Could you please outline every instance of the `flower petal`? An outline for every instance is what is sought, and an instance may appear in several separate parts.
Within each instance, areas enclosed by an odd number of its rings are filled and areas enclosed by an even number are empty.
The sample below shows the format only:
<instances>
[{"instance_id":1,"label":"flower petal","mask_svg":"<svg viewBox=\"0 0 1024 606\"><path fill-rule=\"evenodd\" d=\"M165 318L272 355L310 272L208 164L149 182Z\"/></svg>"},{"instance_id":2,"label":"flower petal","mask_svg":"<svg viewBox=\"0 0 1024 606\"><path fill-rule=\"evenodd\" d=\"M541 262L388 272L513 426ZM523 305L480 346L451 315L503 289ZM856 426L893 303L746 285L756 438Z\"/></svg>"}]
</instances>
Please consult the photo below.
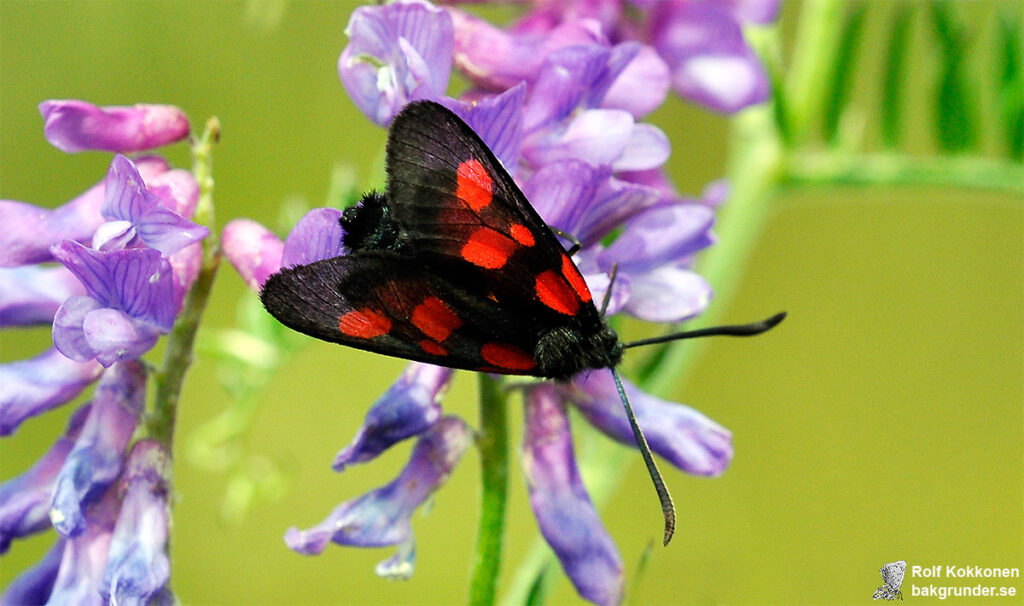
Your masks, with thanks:
<instances>
[{"instance_id":1,"label":"flower petal","mask_svg":"<svg viewBox=\"0 0 1024 606\"><path fill-rule=\"evenodd\" d=\"M39 108L45 122L44 131L46 138L53 146L68 153L95 150L130 153L162 146L181 140L188 136L190 128L187 118L180 109L167 105L149 105L141 104L128 107L114 106L100 107L83 101L73 100L51 100L40 103Z\"/></svg>"},{"instance_id":2,"label":"flower petal","mask_svg":"<svg viewBox=\"0 0 1024 606\"><path fill-rule=\"evenodd\" d=\"M311 210L293 227L285 241L282 252L281 267L288 267L310 263L340 255L343 251L342 240L344 232L339 222L342 214L339 210L332 208L317 208Z\"/></svg>"},{"instance_id":3,"label":"flower petal","mask_svg":"<svg viewBox=\"0 0 1024 606\"><path fill-rule=\"evenodd\" d=\"M20 475L0 485L0 554L6 553L13 539L23 537L50 528L49 512L51 497L56 477L80 432L91 407L87 404L75 412L72 416L65 432L32 467Z\"/></svg>"},{"instance_id":4,"label":"flower petal","mask_svg":"<svg viewBox=\"0 0 1024 606\"><path fill-rule=\"evenodd\" d=\"M702 205L685 203L662 205L651 208L630 221L622 233L599 257L601 267L609 269L613 263L618 263L620 270L627 272L641 272L666 263L674 263L712 244L710 230L714 217L712 209Z\"/></svg>"},{"instance_id":5,"label":"flower petal","mask_svg":"<svg viewBox=\"0 0 1024 606\"><path fill-rule=\"evenodd\" d=\"M62 303L71 296L84 294L84 289L79 281L63 267L43 267L34 265L11 268L0 268L0 327L21 326L52 323L54 315Z\"/></svg>"},{"instance_id":6,"label":"flower petal","mask_svg":"<svg viewBox=\"0 0 1024 606\"><path fill-rule=\"evenodd\" d=\"M86 528L86 507L101 497L118 476L121 470L126 447L134 431L143 409L145 398L145 370L139 362L117 364L103 374L95 392L91 409L73 449L68 455L56 479L50 515L53 525L63 537L79 536Z\"/></svg>"},{"instance_id":7,"label":"flower petal","mask_svg":"<svg viewBox=\"0 0 1024 606\"><path fill-rule=\"evenodd\" d=\"M481 138L509 173L514 175L519 156L520 147L523 135L522 126L522 110L526 92L526 83L521 83L498 95L488 97L473 103L445 99L441 100L470 126Z\"/></svg>"},{"instance_id":8,"label":"flower petal","mask_svg":"<svg viewBox=\"0 0 1024 606\"><path fill-rule=\"evenodd\" d=\"M532 163L539 166L566 159L578 159L597 166L610 165L621 156L629 143L634 129L634 120L628 112L621 110L592 109L580 112L569 119L567 123L554 130L539 132L527 137L523 144L522 156Z\"/></svg>"},{"instance_id":9,"label":"flower petal","mask_svg":"<svg viewBox=\"0 0 1024 606\"><path fill-rule=\"evenodd\" d=\"M169 456L159 444L152 440L143 440L136 443L129 457L121 483L124 491L121 507L114 530L100 592L104 598L114 604L146 604L165 587L169 578L170 564L166 552L168 533L168 481L171 472Z\"/></svg>"},{"instance_id":10,"label":"flower petal","mask_svg":"<svg viewBox=\"0 0 1024 606\"><path fill-rule=\"evenodd\" d=\"M542 533L555 553L580 596L596 604L619 604L623 594L623 564L615 545L605 529L584 488L576 466L567 415L555 387L549 383L528 389L526 397L525 430L522 458L532 506Z\"/></svg>"},{"instance_id":11,"label":"flower petal","mask_svg":"<svg viewBox=\"0 0 1024 606\"><path fill-rule=\"evenodd\" d=\"M0 436L9 435L26 419L42 413L73 399L101 373L102 367L94 361L83 363L74 362L55 349L51 349L32 359L0 365Z\"/></svg>"},{"instance_id":12,"label":"flower petal","mask_svg":"<svg viewBox=\"0 0 1024 606\"><path fill-rule=\"evenodd\" d=\"M89 347L95 354L96 359L107 368L116 362L134 360L141 356L155 345L160 334L149 325L135 320L123 312L106 307L88 312L82 322L82 332Z\"/></svg>"},{"instance_id":13,"label":"flower petal","mask_svg":"<svg viewBox=\"0 0 1024 606\"><path fill-rule=\"evenodd\" d=\"M222 232L221 241L222 249L226 257L242 278L250 289L258 292L268 277L280 270L284 244L275 234L258 222L247 219L237 219L228 223Z\"/></svg>"},{"instance_id":14,"label":"flower petal","mask_svg":"<svg viewBox=\"0 0 1024 606\"><path fill-rule=\"evenodd\" d=\"M58 573L47 604L84 606L91 605L101 606L107 603L99 596L99 587L106 564L114 524L119 506L117 490L112 488L90 507L88 524L83 533L72 539L66 540Z\"/></svg>"},{"instance_id":15,"label":"flower petal","mask_svg":"<svg viewBox=\"0 0 1024 606\"><path fill-rule=\"evenodd\" d=\"M666 265L641 273L630 273L630 297L624 309L636 317L651 322L679 322L700 314L709 304L712 294L712 289L705 279L697 273L678 266Z\"/></svg>"},{"instance_id":16,"label":"flower petal","mask_svg":"<svg viewBox=\"0 0 1024 606\"><path fill-rule=\"evenodd\" d=\"M620 109L628 111L637 119L650 113L664 102L671 84L670 71L668 66L653 47L645 45L630 60L610 85L600 101L600 107L610 109ZM618 48L626 45L617 45L613 50L613 54L620 52Z\"/></svg>"},{"instance_id":17,"label":"flower petal","mask_svg":"<svg viewBox=\"0 0 1024 606\"><path fill-rule=\"evenodd\" d=\"M624 379L623 384L639 424L643 430L651 450L686 472L697 475L714 476L720 475L728 465L733 455L730 432L695 410L685 405L659 399L644 392ZM636 442L626 416L610 371L599 370L579 375L573 383L578 390L573 397L573 403L594 426L620 443L635 447Z\"/></svg>"},{"instance_id":18,"label":"flower petal","mask_svg":"<svg viewBox=\"0 0 1024 606\"><path fill-rule=\"evenodd\" d=\"M337 454L332 469L341 472L348 465L371 460L398 442L422 433L434 425L441 416L440 399L447 388L453 373L452 369L421 363L411 363L399 378L368 412L363 425L350 445Z\"/></svg>"},{"instance_id":19,"label":"flower petal","mask_svg":"<svg viewBox=\"0 0 1024 606\"><path fill-rule=\"evenodd\" d=\"M411 100L440 97L447 87L452 63L453 28L451 18L446 11L422 1L410 0L382 6L361 6L353 12L346 30L349 40L339 59L338 68L341 81L359 109L377 124L386 125L401 108Z\"/></svg>"},{"instance_id":20,"label":"flower petal","mask_svg":"<svg viewBox=\"0 0 1024 606\"><path fill-rule=\"evenodd\" d=\"M667 135L657 127L650 124L636 124L627 143L620 156L612 161L612 167L616 170L636 171L653 169L662 166L668 158L671 150Z\"/></svg>"},{"instance_id":21,"label":"flower petal","mask_svg":"<svg viewBox=\"0 0 1024 606\"><path fill-rule=\"evenodd\" d=\"M91 297L80 295L68 298L58 309L53 320L52 337L55 349L68 358L78 363L84 363L94 360L97 352L91 347L83 329L85 319L88 314L102 308L101 304Z\"/></svg>"},{"instance_id":22,"label":"flower petal","mask_svg":"<svg viewBox=\"0 0 1024 606\"><path fill-rule=\"evenodd\" d=\"M524 194L547 224L558 228L578 239L584 247L591 244L591 234L582 228L582 223L592 205L597 189L610 176L610 170L596 167L581 160L559 160L543 166L533 174L523 186Z\"/></svg>"},{"instance_id":23,"label":"flower petal","mask_svg":"<svg viewBox=\"0 0 1024 606\"><path fill-rule=\"evenodd\" d=\"M596 82L606 75L611 49L597 43L566 47L554 52L549 56L540 70L525 109L524 128L527 133L555 125L570 117L577 108L589 101Z\"/></svg>"},{"instance_id":24,"label":"flower petal","mask_svg":"<svg viewBox=\"0 0 1024 606\"><path fill-rule=\"evenodd\" d=\"M445 416L420 437L405 468L394 481L361 497L341 504L319 525L304 531L292 528L286 533L285 541L294 551L308 555L320 554L330 540L341 545L377 547L403 543L411 537L410 516L430 495L446 481L452 469L472 440L469 429L461 419Z\"/></svg>"}]
</instances>

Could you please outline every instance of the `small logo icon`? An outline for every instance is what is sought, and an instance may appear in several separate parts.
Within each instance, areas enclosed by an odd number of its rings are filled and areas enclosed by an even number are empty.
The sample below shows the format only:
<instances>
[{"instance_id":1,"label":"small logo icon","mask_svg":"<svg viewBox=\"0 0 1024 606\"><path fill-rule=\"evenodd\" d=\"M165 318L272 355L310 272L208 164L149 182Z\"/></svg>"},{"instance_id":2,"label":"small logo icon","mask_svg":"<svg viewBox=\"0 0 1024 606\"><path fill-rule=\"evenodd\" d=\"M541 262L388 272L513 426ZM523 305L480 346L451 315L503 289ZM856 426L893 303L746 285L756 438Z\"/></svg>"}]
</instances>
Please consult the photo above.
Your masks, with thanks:
<instances>
[{"instance_id":1,"label":"small logo icon","mask_svg":"<svg viewBox=\"0 0 1024 606\"><path fill-rule=\"evenodd\" d=\"M902 603L903 597L900 590L906 569L906 561L902 560L886 564L878 570L882 573L883 583L874 593L873 599L895 600L897 597Z\"/></svg>"}]
</instances>

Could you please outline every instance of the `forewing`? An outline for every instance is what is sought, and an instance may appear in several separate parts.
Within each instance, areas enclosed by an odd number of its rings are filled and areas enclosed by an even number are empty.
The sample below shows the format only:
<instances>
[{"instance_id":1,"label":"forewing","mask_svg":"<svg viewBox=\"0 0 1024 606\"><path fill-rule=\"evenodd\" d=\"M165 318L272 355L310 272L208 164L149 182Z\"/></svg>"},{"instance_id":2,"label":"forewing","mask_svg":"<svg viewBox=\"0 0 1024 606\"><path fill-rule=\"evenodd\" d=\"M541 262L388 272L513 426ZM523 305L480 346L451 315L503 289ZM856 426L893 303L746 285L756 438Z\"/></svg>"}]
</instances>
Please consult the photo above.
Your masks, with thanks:
<instances>
[{"instance_id":1,"label":"forewing","mask_svg":"<svg viewBox=\"0 0 1024 606\"><path fill-rule=\"evenodd\" d=\"M261 294L263 304L273 316L287 326L316 338L387 355L456 368L513 374L534 374L537 370L533 354L539 336L538 330L518 314L502 308L495 300L473 294L456 280L446 279L425 269L415 257L390 251L367 251L285 269L267 279Z\"/></svg>"},{"instance_id":2,"label":"forewing","mask_svg":"<svg viewBox=\"0 0 1024 606\"><path fill-rule=\"evenodd\" d=\"M581 275L555 237L487 146L461 119L445 107L434 102L422 101L409 104L393 121L387 145L388 203L396 221L402 228L410 251L450 274L479 275L486 294L531 311L530 316L552 327L568 316L593 322L597 317L591 294Z\"/></svg>"}]
</instances>

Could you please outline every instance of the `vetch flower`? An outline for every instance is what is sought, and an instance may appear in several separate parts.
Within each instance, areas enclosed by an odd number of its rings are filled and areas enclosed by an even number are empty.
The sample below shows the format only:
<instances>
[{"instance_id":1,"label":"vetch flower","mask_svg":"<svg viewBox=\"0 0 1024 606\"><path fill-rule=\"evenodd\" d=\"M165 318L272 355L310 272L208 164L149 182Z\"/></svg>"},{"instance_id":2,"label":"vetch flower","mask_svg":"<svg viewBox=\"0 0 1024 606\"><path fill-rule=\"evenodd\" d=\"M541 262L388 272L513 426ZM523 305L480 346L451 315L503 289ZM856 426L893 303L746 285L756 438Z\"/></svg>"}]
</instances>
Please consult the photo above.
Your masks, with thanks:
<instances>
[{"instance_id":1,"label":"vetch flower","mask_svg":"<svg viewBox=\"0 0 1024 606\"><path fill-rule=\"evenodd\" d=\"M38 563L24 572L11 582L0 597L0 606L22 606L28 604L44 604L48 603L63 557L66 539L58 539L54 545Z\"/></svg>"},{"instance_id":2,"label":"vetch flower","mask_svg":"<svg viewBox=\"0 0 1024 606\"><path fill-rule=\"evenodd\" d=\"M89 295L70 297L55 314L53 331L54 345L66 356L80 362L96 359L106 367L118 361L135 359L154 346L159 335L171 331L176 311L174 285L170 264L157 250L144 248L99 252L73 242L66 241L53 247L53 255L79 278Z\"/></svg>"},{"instance_id":3,"label":"vetch flower","mask_svg":"<svg viewBox=\"0 0 1024 606\"><path fill-rule=\"evenodd\" d=\"M136 361L116 364L105 372L96 389L88 416L74 445L55 480L50 517L55 528L62 536L71 537L81 534L86 528L86 508L100 497L117 478L121 472L125 451L142 413L145 396L145 369Z\"/></svg>"},{"instance_id":4,"label":"vetch flower","mask_svg":"<svg viewBox=\"0 0 1024 606\"><path fill-rule=\"evenodd\" d=\"M359 7L352 14L345 32L350 41L339 57L338 68L340 78L350 96L362 112L378 125L386 125L407 102L419 99L433 99L443 95L448 83L452 62L453 27L451 18L446 11L420 0L406 0L385 5Z\"/></svg>"},{"instance_id":5,"label":"vetch flower","mask_svg":"<svg viewBox=\"0 0 1024 606\"><path fill-rule=\"evenodd\" d=\"M0 485L0 554L6 553L12 540L42 531L51 527L49 513L55 480L67 457L74 446L89 413L91 405L85 405L73 414L64 433L51 447L30 469L18 476Z\"/></svg>"},{"instance_id":6,"label":"vetch flower","mask_svg":"<svg viewBox=\"0 0 1024 606\"><path fill-rule=\"evenodd\" d=\"M429 429L421 434L407 464L398 477L390 483L356 499L341 504L320 524L307 530L289 529L284 539L291 549L307 555L319 554L331 540L337 544L370 547L401 545L400 552L405 555L400 564L387 560L382 569L404 576L411 574L415 550L411 546L412 537L410 518L413 512L436 490L446 481L454 466L472 441L471 432L464 422L454 417L443 417Z\"/></svg>"},{"instance_id":7,"label":"vetch flower","mask_svg":"<svg viewBox=\"0 0 1024 606\"><path fill-rule=\"evenodd\" d=\"M99 590L104 599L114 604L138 603L147 604L164 589L169 579L170 563L166 553L168 533L168 487L171 470L169 456L162 446L151 440L142 440L134 444L118 487L123 493L119 514L115 525L105 568Z\"/></svg>"},{"instance_id":8,"label":"vetch flower","mask_svg":"<svg viewBox=\"0 0 1024 606\"><path fill-rule=\"evenodd\" d=\"M554 385L542 384L526 390L525 434L523 439L522 462L532 507L543 535L561 562L564 570L582 597L597 604L618 604L622 599L624 577L622 560L611 538L604 527L581 481L573 453L572 439L564 405Z\"/></svg>"},{"instance_id":9,"label":"vetch flower","mask_svg":"<svg viewBox=\"0 0 1024 606\"><path fill-rule=\"evenodd\" d=\"M231 263L250 289L258 291L269 276L280 269L284 243L275 234L258 222L247 219L237 219L230 222L225 226L221 236L221 246L227 260Z\"/></svg>"},{"instance_id":10,"label":"vetch flower","mask_svg":"<svg viewBox=\"0 0 1024 606\"><path fill-rule=\"evenodd\" d=\"M85 294L81 283L64 267L47 267L36 265L28 265L11 268L0 267L0 328L14 326L26 326L51 323L58 308L68 297Z\"/></svg>"},{"instance_id":11,"label":"vetch flower","mask_svg":"<svg viewBox=\"0 0 1024 606\"><path fill-rule=\"evenodd\" d=\"M68 358L55 349L51 349L33 358L0 365L0 437L12 434L23 421L67 402L75 397L98 377L103 369L94 359L79 363Z\"/></svg>"},{"instance_id":12,"label":"vetch flower","mask_svg":"<svg viewBox=\"0 0 1024 606\"><path fill-rule=\"evenodd\" d=\"M141 104L128 107L113 106L101 107L83 101L73 100L50 100L40 104L39 109L45 123L44 132L48 141L57 148L69 153L92 150L128 153L150 149L176 142L188 136L190 129L188 119L180 109L167 105L153 105Z\"/></svg>"},{"instance_id":13,"label":"vetch flower","mask_svg":"<svg viewBox=\"0 0 1024 606\"><path fill-rule=\"evenodd\" d=\"M364 423L349 446L337 454L333 466L336 471L342 471L346 466L371 460L397 442L422 433L434 425L442 416L440 400L446 390L454 370L421 363L411 363L398 380L377 401L367 413Z\"/></svg>"}]
</instances>

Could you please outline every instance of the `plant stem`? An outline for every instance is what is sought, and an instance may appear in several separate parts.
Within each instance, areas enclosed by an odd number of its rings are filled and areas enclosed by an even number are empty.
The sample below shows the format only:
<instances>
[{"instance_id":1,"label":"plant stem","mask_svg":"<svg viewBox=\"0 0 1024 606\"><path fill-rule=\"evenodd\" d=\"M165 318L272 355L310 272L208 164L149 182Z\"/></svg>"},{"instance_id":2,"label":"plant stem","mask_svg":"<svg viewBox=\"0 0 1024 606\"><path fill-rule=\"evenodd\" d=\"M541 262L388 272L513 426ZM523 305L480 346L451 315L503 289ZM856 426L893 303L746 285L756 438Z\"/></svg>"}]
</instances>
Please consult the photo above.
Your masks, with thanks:
<instances>
[{"instance_id":1,"label":"plant stem","mask_svg":"<svg viewBox=\"0 0 1024 606\"><path fill-rule=\"evenodd\" d=\"M494 603L500 565L508 487L508 451L507 396L499 379L480 372L479 377L480 399L480 428L477 443L480 454L482 487L480 519L470 587L469 603L475 605L490 605Z\"/></svg>"},{"instance_id":2,"label":"plant stem","mask_svg":"<svg viewBox=\"0 0 1024 606\"><path fill-rule=\"evenodd\" d=\"M210 118L202 136L193 143L193 172L200 189L200 196L193 219L210 229L210 235L202 242L203 258L199 272L184 301L182 310L165 342L166 348L162 366L154 372L155 394L153 407L146 424L149 436L159 441L169 454L173 454L173 440L177 408L185 374L192 361L193 344L202 314L205 308L220 260L220 253L213 208L212 148L219 136L220 128L216 118Z\"/></svg>"}]
</instances>

